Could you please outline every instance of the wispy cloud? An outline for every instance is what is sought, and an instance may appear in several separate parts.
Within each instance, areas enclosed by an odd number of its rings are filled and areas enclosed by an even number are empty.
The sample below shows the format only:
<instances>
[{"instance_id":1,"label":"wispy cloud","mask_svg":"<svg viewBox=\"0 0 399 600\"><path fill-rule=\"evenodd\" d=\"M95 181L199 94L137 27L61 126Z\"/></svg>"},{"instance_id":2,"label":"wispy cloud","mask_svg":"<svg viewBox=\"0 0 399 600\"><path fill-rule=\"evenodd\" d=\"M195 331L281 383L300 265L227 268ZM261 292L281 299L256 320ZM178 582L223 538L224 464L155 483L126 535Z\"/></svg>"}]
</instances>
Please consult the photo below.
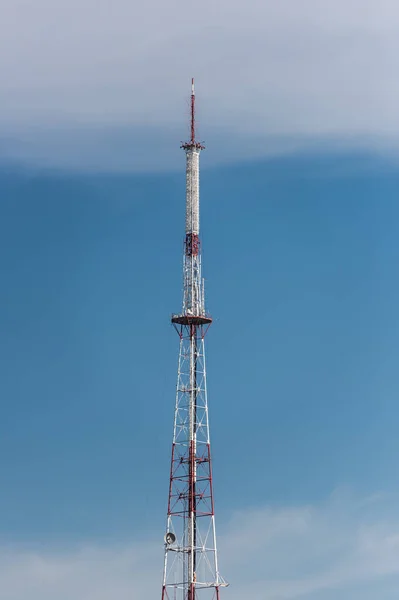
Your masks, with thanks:
<instances>
[{"instance_id":1,"label":"wispy cloud","mask_svg":"<svg viewBox=\"0 0 399 600\"><path fill-rule=\"evenodd\" d=\"M268 600L312 599L327 600L338 595L341 600L389 598L397 597L399 586L399 514L392 499L380 495L363 499L341 492L333 495L325 504L283 508L260 508L237 512L223 529L220 539L221 561L224 575L230 579L231 587L224 594L231 600L237 600L246 597ZM3 547L0 553L0 583L3 597L9 600L71 600L110 600L116 597L140 600L146 595L155 597L159 592L162 557L161 543L134 542L130 545L85 545L71 550Z\"/></svg>"},{"instance_id":2,"label":"wispy cloud","mask_svg":"<svg viewBox=\"0 0 399 600\"><path fill-rule=\"evenodd\" d=\"M175 137L185 137L184 120L189 78L194 74L198 80L201 134L218 144L218 156L231 155L231 145L236 141L235 156L245 156L249 144L252 153L258 155L309 144L311 140L330 139L371 147L397 148L399 144L399 83L396 75L399 65L399 9L396 0L318 0L248 1L207 0L196 5L173 0L167 3L156 0L139 4L121 0L113 2L38 0L34 5L26 0L3 0L0 29L1 126L8 135L3 154L10 145L12 156L57 164L105 165L112 157L116 167L129 150L147 140L138 163L157 168L162 163L168 132L173 127ZM131 157L130 166L135 169L139 152ZM85 151L79 150L83 139Z\"/></svg>"}]
</instances>

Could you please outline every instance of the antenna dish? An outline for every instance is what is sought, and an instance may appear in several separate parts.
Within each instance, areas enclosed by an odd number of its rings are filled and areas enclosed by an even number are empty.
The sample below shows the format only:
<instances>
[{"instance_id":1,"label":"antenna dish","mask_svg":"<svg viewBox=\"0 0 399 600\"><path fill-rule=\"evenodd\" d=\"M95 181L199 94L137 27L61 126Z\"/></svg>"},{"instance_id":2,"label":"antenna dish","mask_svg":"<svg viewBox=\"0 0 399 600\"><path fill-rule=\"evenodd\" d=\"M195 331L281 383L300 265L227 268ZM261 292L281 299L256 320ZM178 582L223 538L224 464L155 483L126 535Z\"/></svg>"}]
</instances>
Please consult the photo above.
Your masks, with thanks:
<instances>
[{"instance_id":1,"label":"antenna dish","mask_svg":"<svg viewBox=\"0 0 399 600\"><path fill-rule=\"evenodd\" d=\"M176 536L171 532L167 532L164 539L166 544L169 545L173 544L176 540Z\"/></svg>"}]
</instances>

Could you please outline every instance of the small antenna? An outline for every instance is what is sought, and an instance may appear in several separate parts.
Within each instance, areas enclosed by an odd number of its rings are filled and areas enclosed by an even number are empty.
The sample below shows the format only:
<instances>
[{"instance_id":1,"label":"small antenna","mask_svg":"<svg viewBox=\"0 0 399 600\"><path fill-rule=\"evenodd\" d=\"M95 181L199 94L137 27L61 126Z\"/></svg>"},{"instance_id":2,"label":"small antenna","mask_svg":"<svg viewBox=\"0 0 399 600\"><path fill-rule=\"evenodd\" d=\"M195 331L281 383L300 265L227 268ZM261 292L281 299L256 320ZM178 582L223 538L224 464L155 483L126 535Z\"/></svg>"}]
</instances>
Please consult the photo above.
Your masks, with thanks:
<instances>
[{"instance_id":1,"label":"small antenna","mask_svg":"<svg viewBox=\"0 0 399 600\"><path fill-rule=\"evenodd\" d=\"M187 150L195 148L198 150L204 149L205 147L201 142L197 142L195 138L196 138L196 133L195 128L196 124L195 119L195 93L194 78L192 78L191 83L191 124L190 122L191 130L190 142L183 142L181 146L184 150Z\"/></svg>"},{"instance_id":2,"label":"small antenna","mask_svg":"<svg viewBox=\"0 0 399 600\"><path fill-rule=\"evenodd\" d=\"M194 78L192 78L191 95L191 143L195 145L195 95Z\"/></svg>"}]
</instances>

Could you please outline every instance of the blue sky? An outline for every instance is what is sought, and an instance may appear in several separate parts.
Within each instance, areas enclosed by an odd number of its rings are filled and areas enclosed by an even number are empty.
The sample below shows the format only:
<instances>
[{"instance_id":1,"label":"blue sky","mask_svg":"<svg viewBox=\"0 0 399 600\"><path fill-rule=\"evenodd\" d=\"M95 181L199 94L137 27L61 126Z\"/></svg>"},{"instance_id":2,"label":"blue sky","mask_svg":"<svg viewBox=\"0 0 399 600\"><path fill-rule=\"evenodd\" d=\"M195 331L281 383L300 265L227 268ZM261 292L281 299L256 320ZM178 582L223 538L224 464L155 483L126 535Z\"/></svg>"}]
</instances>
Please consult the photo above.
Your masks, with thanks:
<instances>
[{"instance_id":1,"label":"blue sky","mask_svg":"<svg viewBox=\"0 0 399 600\"><path fill-rule=\"evenodd\" d=\"M0 447L0 600L136 600L159 594L178 345L168 317L181 306L184 217L184 156L178 145L188 135L190 77L196 78L198 136L208 145L201 158L201 217L207 304L215 320L208 336L207 354L220 564L223 575L231 584L226 599L287 600L397 600L399 591L398 430L398 333L399 111L399 12L396 0L247 0L205 0L199 5L151 0L145 3L92 0L3 0L0 28L0 327L1 390Z\"/></svg>"},{"instance_id":2,"label":"blue sky","mask_svg":"<svg viewBox=\"0 0 399 600\"><path fill-rule=\"evenodd\" d=\"M204 152L202 179L202 231L208 306L216 320L208 336L208 377L222 571L234 585L225 597L238 598L247 580L252 581L255 598L320 598L327 600L336 593L351 600L367 588L370 600L398 589L397 564L399 525L396 472L397 454L397 310L399 291L396 274L399 206L396 198L399 180L397 168L369 154L298 155L224 167L207 166ZM0 424L2 544L0 575L17 600L34 588L46 600L56 593L62 598L113 597L107 586L138 598L146 571L154 585L160 572L178 345L168 317L181 303L181 256L184 221L184 155L180 171L157 175L82 175L4 167L0 176L1 270L3 277L1 303L2 418ZM240 576L235 568L246 535L252 547L261 551L242 560ZM10 564L26 573L25 587L8 573ZM385 551L388 557L379 571L375 558ZM94 565L104 573L90 584ZM336 563L339 555L347 557L343 566Z\"/></svg>"}]
</instances>

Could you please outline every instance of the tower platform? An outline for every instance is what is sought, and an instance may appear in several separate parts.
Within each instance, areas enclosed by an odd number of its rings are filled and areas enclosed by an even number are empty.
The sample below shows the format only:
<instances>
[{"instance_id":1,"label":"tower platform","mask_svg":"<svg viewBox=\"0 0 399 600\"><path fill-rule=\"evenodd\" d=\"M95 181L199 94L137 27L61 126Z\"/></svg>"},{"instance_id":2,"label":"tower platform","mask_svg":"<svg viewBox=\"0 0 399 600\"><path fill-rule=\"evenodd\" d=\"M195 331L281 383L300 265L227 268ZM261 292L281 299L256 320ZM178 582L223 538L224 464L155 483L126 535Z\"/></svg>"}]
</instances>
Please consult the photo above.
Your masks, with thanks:
<instances>
[{"instance_id":1,"label":"tower platform","mask_svg":"<svg viewBox=\"0 0 399 600\"><path fill-rule=\"evenodd\" d=\"M173 314L170 321L174 324L185 325L210 325L212 322L212 318L208 315L200 315L194 316L196 315L182 314Z\"/></svg>"}]
</instances>

